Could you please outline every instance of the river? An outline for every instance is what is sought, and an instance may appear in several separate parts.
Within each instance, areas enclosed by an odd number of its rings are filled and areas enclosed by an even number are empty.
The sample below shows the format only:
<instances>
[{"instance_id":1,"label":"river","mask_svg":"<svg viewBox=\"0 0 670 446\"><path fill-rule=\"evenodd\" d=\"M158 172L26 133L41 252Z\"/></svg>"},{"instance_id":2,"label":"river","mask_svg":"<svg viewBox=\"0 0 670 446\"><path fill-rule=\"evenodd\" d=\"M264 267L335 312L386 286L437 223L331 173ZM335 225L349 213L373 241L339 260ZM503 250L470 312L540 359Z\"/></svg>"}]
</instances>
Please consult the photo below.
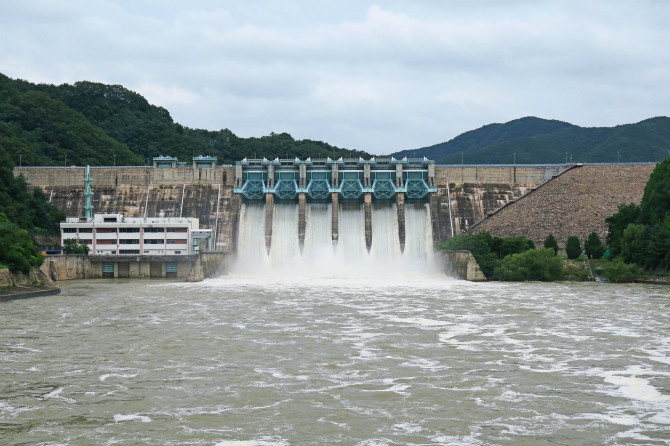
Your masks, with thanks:
<instances>
[{"instance_id":1,"label":"river","mask_svg":"<svg viewBox=\"0 0 670 446\"><path fill-rule=\"evenodd\" d=\"M95 280L63 283L61 295L0 303L0 442L4 445L61 445L124 444L251 446L282 445L401 445L670 444L670 288L659 286L599 284L471 283L432 276L411 279L396 275L394 279L323 277L306 281L288 277L229 276L193 284L158 281Z\"/></svg>"}]
</instances>

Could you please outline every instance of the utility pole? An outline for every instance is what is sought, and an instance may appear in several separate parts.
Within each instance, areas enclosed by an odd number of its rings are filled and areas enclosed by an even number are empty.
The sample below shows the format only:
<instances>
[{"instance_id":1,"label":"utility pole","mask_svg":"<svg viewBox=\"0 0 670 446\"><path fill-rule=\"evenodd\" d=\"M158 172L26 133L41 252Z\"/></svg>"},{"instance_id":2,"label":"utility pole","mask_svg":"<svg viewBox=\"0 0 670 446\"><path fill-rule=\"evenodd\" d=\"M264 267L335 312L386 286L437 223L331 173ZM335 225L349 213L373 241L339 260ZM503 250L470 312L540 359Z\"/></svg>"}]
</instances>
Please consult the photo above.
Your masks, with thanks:
<instances>
[{"instance_id":1,"label":"utility pole","mask_svg":"<svg viewBox=\"0 0 670 446\"><path fill-rule=\"evenodd\" d=\"M67 165L66 158L67 160L67 154L64 153L64 167L68 166Z\"/></svg>"},{"instance_id":2,"label":"utility pole","mask_svg":"<svg viewBox=\"0 0 670 446\"><path fill-rule=\"evenodd\" d=\"M20 167L22 166L22 156L24 155L20 154L19 153Z\"/></svg>"},{"instance_id":3,"label":"utility pole","mask_svg":"<svg viewBox=\"0 0 670 446\"><path fill-rule=\"evenodd\" d=\"M114 159L113 163L115 169L115 158L116 156L113 152L113 161Z\"/></svg>"},{"instance_id":4,"label":"utility pole","mask_svg":"<svg viewBox=\"0 0 670 446\"><path fill-rule=\"evenodd\" d=\"M514 154L514 165L516 165L516 152L514 152L513 156Z\"/></svg>"}]
</instances>

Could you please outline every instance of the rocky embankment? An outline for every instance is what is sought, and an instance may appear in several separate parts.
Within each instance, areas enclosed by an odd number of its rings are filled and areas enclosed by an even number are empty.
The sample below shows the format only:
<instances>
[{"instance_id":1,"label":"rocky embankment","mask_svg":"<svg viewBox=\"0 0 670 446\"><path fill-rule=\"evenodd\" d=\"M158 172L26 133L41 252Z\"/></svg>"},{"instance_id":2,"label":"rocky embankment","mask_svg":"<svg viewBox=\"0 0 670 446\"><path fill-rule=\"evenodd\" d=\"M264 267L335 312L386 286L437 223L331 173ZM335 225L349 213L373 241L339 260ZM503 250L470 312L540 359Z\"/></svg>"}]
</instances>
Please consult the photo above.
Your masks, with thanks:
<instances>
[{"instance_id":1,"label":"rocky embankment","mask_svg":"<svg viewBox=\"0 0 670 446\"><path fill-rule=\"evenodd\" d=\"M562 250L569 236L576 234L582 241L594 230L604 243L607 232L606 218L616 213L619 204L639 203L654 165L613 165L611 166L586 166L576 167L560 175L516 201L508 205L490 217L483 220L473 228L473 232L488 231L494 236L507 237L523 235L533 240L537 246L541 246L546 236L553 232Z\"/></svg>"}]
</instances>

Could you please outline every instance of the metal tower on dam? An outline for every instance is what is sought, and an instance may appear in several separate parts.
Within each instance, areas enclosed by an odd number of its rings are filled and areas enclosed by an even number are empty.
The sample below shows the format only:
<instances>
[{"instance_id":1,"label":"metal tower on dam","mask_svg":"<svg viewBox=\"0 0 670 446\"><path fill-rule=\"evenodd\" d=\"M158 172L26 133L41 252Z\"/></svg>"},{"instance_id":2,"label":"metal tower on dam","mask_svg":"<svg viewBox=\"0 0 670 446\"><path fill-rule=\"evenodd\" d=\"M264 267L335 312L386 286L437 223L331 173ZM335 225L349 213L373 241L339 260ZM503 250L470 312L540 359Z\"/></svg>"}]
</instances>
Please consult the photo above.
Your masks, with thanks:
<instances>
[{"instance_id":1,"label":"metal tower on dam","mask_svg":"<svg viewBox=\"0 0 670 446\"><path fill-rule=\"evenodd\" d=\"M400 246L404 250L405 238L405 219L404 200L427 200L431 193L437 192L435 181L435 162L426 158L416 159L373 158L369 160L357 159L310 159L302 160L297 159L253 160L243 160L236 163L234 193L241 194L246 201L266 200L265 218L266 224L265 234L266 248L269 253L272 240L272 211L275 199L279 202L293 202L297 200L299 204L299 216L298 233L301 251L304 245L306 201L332 201L332 241L338 243L338 200L349 202L363 202L365 209L365 224L366 246L370 251L372 240L371 211L372 201L396 201L397 209Z\"/></svg>"}]
</instances>

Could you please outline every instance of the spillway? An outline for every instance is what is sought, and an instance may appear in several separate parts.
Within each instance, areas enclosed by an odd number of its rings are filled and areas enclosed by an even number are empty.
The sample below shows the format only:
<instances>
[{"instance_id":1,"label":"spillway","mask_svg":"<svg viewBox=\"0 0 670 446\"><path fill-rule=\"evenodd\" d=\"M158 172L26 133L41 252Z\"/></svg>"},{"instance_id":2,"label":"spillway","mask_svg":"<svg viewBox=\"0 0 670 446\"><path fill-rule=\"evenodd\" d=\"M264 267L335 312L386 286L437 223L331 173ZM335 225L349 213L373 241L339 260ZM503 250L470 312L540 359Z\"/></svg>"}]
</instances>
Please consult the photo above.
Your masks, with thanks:
<instances>
[{"instance_id":1,"label":"spillway","mask_svg":"<svg viewBox=\"0 0 670 446\"><path fill-rule=\"evenodd\" d=\"M287 277L391 277L409 272L433 273L438 271L433 252L430 212L428 203L408 203L405 207L405 246L402 250L399 234L398 212L396 204L391 202L373 203L371 211L371 241L369 251L366 242L365 209L360 203L306 203L305 208L305 226L304 245L301 250L299 236L299 204L281 202L272 204L271 243L268 251L266 243L266 206L256 202L243 203L240 214L237 254L237 260L231 268L231 274L252 275L279 275ZM337 206L337 240L332 240L333 206Z\"/></svg>"}]
</instances>

